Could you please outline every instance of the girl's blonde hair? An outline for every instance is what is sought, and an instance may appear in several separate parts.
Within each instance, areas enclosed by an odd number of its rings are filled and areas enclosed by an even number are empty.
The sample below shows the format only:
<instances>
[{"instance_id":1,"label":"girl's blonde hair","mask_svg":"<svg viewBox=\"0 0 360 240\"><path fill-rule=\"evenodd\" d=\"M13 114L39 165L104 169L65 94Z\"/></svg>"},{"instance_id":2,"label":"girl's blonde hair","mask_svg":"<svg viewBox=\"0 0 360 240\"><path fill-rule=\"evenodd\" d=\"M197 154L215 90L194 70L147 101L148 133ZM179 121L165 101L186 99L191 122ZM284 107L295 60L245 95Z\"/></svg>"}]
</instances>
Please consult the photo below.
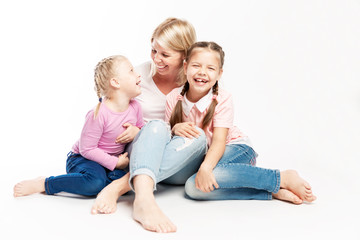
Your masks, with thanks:
<instances>
[{"instance_id":1,"label":"girl's blonde hair","mask_svg":"<svg viewBox=\"0 0 360 240\"><path fill-rule=\"evenodd\" d=\"M151 44L155 39L162 46L172 49L172 50L180 52L185 58L187 54L187 50L192 44L196 42L196 33L194 27L187 21L176 18L168 18L157 27L154 31L151 38ZM181 87L186 81L186 77L185 77L183 68L182 66L179 72L177 82ZM153 77L156 73L155 64L152 62L151 67L151 71Z\"/></svg>"},{"instance_id":2,"label":"girl's blonde hair","mask_svg":"<svg viewBox=\"0 0 360 240\"><path fill-rule=\"evenodd\" d=\"M126 58L124 56L120 55L115 55L102 59L96 66L94 72L94 78L95 86L94 88L97 94L99 101L99 102L94 112L94 119L97 116L103 97L109 98L110 88L110 79L114 77L116 73L115 68L117 63L121 63L120 62L125 60Z\"/></svg>"},{"instance_id":3,"label":"girl's blonde hair","mask_svg":"<svg viewBox=\"0 0 360 240\"><path fill-rule=\"evenodd\" d=\"M186 59L187 64L189 62L193 54L196 50L200 48L204 49L208 49L215 52L219 54L220 65L219 72L223 68L224 60L225 53L219 45L214 42L196 42L188 49ZM183 122L183 114L182 101L183 100L179 99L173 111L169 121L172 128L175 124ZM205 129L209 125L212 120L215 110L215 108L218 102L215 97L214 97L202 122L202 129ZM180 94L184 96L189 89L189 84L190 83L186 82ZM217 80L212 89L213 95L218 96L218 82Z\"/></svg>"}]
</instances>

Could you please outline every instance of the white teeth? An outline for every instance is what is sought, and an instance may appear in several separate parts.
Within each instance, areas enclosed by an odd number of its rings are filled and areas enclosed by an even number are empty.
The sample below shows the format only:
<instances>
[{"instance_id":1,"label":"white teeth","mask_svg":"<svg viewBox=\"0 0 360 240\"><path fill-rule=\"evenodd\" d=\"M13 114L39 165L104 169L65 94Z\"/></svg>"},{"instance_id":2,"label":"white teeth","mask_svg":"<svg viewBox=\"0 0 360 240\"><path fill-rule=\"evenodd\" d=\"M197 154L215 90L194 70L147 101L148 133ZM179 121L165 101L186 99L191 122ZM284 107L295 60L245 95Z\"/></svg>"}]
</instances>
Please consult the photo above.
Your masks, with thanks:
<instances>
[{"instance_id":1,"label":"white teeth","mask_svg":"<svg viewBox=\"0 0 360 240\"><path fill-rule=\"evenodd\" d=\"M202 79L193 79L197 82L201 82L206 83L209 81Z\"/></svg>"}]
</instances>

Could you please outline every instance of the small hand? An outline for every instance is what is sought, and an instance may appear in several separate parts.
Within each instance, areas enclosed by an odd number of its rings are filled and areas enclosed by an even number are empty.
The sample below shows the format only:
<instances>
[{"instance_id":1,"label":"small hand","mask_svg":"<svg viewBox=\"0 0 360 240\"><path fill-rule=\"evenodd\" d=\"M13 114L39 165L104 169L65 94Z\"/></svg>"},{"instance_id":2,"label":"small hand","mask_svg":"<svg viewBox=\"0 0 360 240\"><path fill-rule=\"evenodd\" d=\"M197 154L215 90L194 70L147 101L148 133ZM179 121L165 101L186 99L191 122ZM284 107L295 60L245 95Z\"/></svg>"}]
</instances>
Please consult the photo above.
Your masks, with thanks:
<instances>
[{"instance_id":1,"label":"small hand","mask_svg":"<svg viewBox=\"0 0 360 240\"><path fill-rule=\"evenodd\" d=\"M182 123L177 123L172 129L172 131L175 135L183 137L192 138L194 137L197 138L200 136L200 132L196 129L195 123L191 122L186 122Z\"/></svg>"},{"instance_id":2,"label":"small hand","mask_svg":"<svg viewBox=\"0 0 360 240\"><path fill-rule=\"evenodd\" d=\"M118 161L115 168L119 169L123 169L128 166L129 162L128 154L126 151L124 154L120 154L118 158Z\"/></svg>"},{"instance_id":3,"label":"small hand","mask_svg":"<svg viewBox=\"0 0 360 240\"><path fill-rule=\"evenodd\" d=\"M219 188L219 186L217 183L213 173L212 170L209 169L205 169L200 167L200 168L197 174L196 175L195 180L196 188L202 191L203 192L210 192L214 190L215 188Z\"/></svg>"},{"instance_id":4,"label":"small hand","mask_svg":"<svg viewBox=\"0 0 360 240\"><path fill-rule=\"evenodd\" d=\"M129 123L126 123L122 126L126 128L126 130L116 138L115 143L120 143L122 144L132 142L135 137L140 130L138 127L134 126L133 125Z\"/></svg>"}]
</instances>

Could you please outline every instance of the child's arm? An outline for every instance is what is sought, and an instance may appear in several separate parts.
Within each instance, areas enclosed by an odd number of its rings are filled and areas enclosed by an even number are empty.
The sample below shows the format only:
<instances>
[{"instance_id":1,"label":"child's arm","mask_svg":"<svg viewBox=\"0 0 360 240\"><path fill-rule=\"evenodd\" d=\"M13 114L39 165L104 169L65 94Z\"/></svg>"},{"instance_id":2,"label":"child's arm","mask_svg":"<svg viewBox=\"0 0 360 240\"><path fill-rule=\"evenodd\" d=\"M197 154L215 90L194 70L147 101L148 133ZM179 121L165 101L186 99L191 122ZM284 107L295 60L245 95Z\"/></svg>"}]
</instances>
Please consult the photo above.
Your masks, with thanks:
<instances>
[{"instance_id":1,"label":"child's arm","mask_svg":"<svg viewBox=\"0 0 360 240\"><path fill-rule=\"evenodd\" d=\"M79 144L79 153L87 159L94 161L98 163L104 167L112 171L117 167L119 161L118 157L110 155L103 150L98 147L99 141L103 134L104 128L104 118L99 114L94 120L94 114L92 110L87 114L85 123L80 137Z\"/></svg>"},{"instance_id":2,"label":"child's arm","mask_svg":"<svg viewBox=\"0 0 360 240\"><path fill-rule=\"evenodd\" d=\"M192 138L194 137L197 138L200 136L200 132L196 129L195 123L191 122L185 122L181 123L177 123L172 129L172 133L175 135L183 137Z\"/></svg>"},{"instance_id":3,"label":"child's arm","mask_svg":"<svg viewBox=\"0 0 360 240\"><path fill-rule=\"evenodd\" d=\"M135 137L143 126L145 125L143 118L143 115L140 103L139 104L136 100L132 100L131 104L137 112L136 113L137 120L136 125L133 125L129 123L126 123L122 126L126 128L126 130L117 137L115 141L117 143L122 143L120 144L128 143L134 140Z\"/></svg>"},{"instance_id":4,"label":"child's arm","mask_svg":"<svg viewBox=\"0 0 360 240\"><path fill-rule=\"evenodd\" d=\"M133 126L133 125L129 123L126 123L122 126L126 128L126 130L117 137L115 142L118 143L124 144L133 141L135 137L140 130L137 126Z\"/></svg>"},{"instance_id":5,"label":"child's arm","mask_svg":"<svg viewBox=\"0 0 360 240\"><path fill-rule=\"evenodd\" d=\"M223 155L225 150L227 134L229 129L225 128L215 127L213 133L212 142L203 162L200 167L198 172L195 178L196 187L200 190L204 192L210 192L214 190L214 187L217 188L219 187L213 174L213 170Z\"/></svg>"},{"instance_id":6,"label":"child's arm","mask_svg":"<svg viewBox=\"0 0 360 240\"><path fill-rule=\"evenodd\" d=\"M182 122L184 123L179 123L175 124L171 130L173 134L179 136L183 137L192 138L194 137L197 138L200 136L200 132L196 129L195 123L191 122ZM165 122L169 123L173 109L174 109L176 104L177 104L177 100L178 92L174 89L172 92L167 95L165 109Z\"/></svg>"}]
</instances>

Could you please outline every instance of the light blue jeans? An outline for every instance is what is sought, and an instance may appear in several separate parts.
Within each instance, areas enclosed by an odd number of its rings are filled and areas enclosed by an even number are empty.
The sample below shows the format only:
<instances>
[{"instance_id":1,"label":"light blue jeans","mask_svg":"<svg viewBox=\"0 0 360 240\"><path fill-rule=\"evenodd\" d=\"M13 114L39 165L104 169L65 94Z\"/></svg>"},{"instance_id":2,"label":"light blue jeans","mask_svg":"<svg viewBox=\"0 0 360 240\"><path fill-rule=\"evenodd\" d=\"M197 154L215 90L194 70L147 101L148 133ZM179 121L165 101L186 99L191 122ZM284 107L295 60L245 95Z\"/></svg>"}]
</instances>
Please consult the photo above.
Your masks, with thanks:
<instances>
[{"instance_id":1,"label":"light blue jeans","mask_svg":"<svg viewBox=\"0 0 360 240\"><path fill-rule=\"evenodd\" d=\"M162 182L170 184L185 184L186 180L195 173L196 173L203 159L206 152L206 138L204 133L199 127L198 129L201 133L200 137L191 139L178 136L171 136L171 131L169 127L164 121L158 120L151 120L141 130L127 150L130 156L130 177L129 182L132 189L134 190L132 180L135 176L144 174L150 176L154 182L154 190L156 190L156 183Z\"/></svg>"},{"instance_id":2,"label":"light blue jeans","mask_svg":"<svg viewBox=\"0 0 360 240\"><path fill-rule=\"evenodd\" d=\"M278 193L280 186L280 171L256 167L256 157L257 155L252 148L244 144L230 144L226 146L224 154L213 171L214 175L219 187L213 191L208 193L203 192L196 188L195 183L196 173L188 179L185 185L185 192L188 197L192 199L199 200L268 200L272 199L272 193Z\"/></svg>"}]
</instances>

